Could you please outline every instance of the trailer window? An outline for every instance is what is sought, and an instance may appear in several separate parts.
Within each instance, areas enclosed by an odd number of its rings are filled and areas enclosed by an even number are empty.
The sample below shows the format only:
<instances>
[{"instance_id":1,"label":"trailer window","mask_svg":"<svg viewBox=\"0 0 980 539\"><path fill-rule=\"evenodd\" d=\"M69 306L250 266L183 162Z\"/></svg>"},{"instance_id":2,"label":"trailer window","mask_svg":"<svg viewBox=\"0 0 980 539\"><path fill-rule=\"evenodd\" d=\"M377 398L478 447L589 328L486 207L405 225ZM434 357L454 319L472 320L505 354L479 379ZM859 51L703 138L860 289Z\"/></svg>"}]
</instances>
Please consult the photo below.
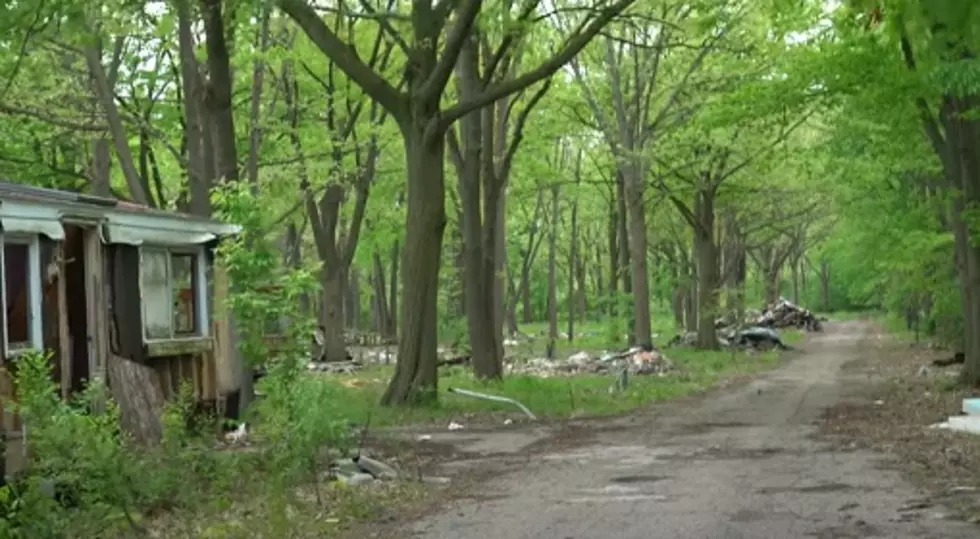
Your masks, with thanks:
<instances>
[{"instance_id":1,"label":"trailer window","mask_svg":"<svg viewBox=\"0 0 980 539\"><path fill-rule=\"evenodd\" d=\"M4 349L8 358L28 350L41 348L41 333L39 329L41 310L39 259L39 244L36 236L25 236L1 235L3 247L0 257L2 264L2 289L0 293L4 309L4 325L3 329Z\"/></svg>"},{"instance_id":2,"label":"trailer window","mask_svg":"<svg viewBox=\"0 0 980 539\"><path fill-rule=\"evenodd\" d=\"M143 310L144 340L164 340L184 338L205 335L207 330L202 315L207 312L203 307L206 297L206 289L202 270L203 250L157 248L143 247L141 251L141 289Z\"/></svg>"}]
</instances>

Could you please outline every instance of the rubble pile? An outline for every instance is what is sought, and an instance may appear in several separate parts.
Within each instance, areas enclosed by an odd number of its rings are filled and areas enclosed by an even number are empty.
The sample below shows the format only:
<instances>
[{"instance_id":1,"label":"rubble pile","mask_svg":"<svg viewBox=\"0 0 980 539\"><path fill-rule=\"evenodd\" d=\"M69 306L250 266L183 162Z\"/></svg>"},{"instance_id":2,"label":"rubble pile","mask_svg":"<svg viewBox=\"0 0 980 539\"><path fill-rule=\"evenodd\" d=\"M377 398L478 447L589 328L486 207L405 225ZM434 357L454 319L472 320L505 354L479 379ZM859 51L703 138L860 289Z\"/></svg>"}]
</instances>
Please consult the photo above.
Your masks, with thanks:
<instances>
[{"instance_id":1,"label":"rubble pile","mask_svg":"<svg viewBox=\"0 0 980 539\"><path fill-rule=\"evenodd\" d=\"M821 319L817 317L809 310L796 305L781 297L775 304L770 304L754 324L758 326L774 328L782 328L793 327L810 331L822 331Z\"/></svg>"},{"instance_id":2,"label":"rubble pile","mask_svg":"<svg viewBox=\"0 0 980 539\"><path fill-rule=\"evenodd\" d=\"M717 319L715 325L719 344L724 347L752 348L756 349L789 348L781 340L777 329L791 327L808 331L821 331L824 318L819 318L807 309L798 306L781 297L778 302L768 305L764 311L747 310L740 323L731 315ZM697 341L697 332L689 332L676 336L668 342L668 347L679 346L694 346Z\"/></svg>"},{"instance_id":3,"label":"rubble pile","mask_svg":"<svg viewBox=\"0 0 980 539\"><path fill-rule=\"evenodd\" d=\"M507 364L508 373L529 374L543 377L566 376L585 374L613 374L619 372L625 366L631 375L661 375L673 369L673 363L659 350L635 347L625 351L594 356L584 351L576 353L565 359L534 358L524 361L513 361Z\"/></svg>"}]
</instances>

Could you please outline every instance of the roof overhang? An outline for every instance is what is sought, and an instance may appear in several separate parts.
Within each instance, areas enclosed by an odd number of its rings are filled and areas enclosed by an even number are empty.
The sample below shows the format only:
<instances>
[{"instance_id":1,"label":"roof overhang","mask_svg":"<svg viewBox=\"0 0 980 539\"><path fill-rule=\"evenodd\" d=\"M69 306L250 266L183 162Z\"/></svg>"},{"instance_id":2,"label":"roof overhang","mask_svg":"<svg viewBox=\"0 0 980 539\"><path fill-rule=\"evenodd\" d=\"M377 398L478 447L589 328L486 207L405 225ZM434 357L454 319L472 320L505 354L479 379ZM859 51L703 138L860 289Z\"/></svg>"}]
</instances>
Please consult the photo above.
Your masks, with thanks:
<instances>
[{"instance_id":1,"label":"roof overhang","mask_svg":"<svg viewBox=\"0 0 980 539\"><path fill-rule=\"evenodd\" d=\"M110 212L106 214L103 225L103 240L110 244L175 246L204 244L220 238L235 235L241 232L241 226L211 221L185 219L156 215L143 215L136 213Z\"/></svg>"},{"instance_id":2,"label":"roof overhang","mask_svg":"<svg viewBox=\"0 0 980 539\"><path fill-rule=\"evenodd\" d=\"M81 219L94 223L101 223L103 242L111 244L179 246L204 244L225 237L240 234L241 226L201 219L187 218L176 214L127 212L109 208L90 208L83 205L12 200L1 200L0 205L0 231L12 234L43 235L57 241L65 240L63 221Z\"/></svg>"},{"instance_id":3,"label":"roof overhang","mask_svg":"<svg viewBox=\"0 0 980 539\"><path fill-rule=\"evenodd\" d=\"M64 231L61 221L62 212L58 208L45 205L22 203L14 201L3 201L0 205L0 228L4 233L17 234L44 235L54 240L64 240Z\"/></svg>"}]
</instances>

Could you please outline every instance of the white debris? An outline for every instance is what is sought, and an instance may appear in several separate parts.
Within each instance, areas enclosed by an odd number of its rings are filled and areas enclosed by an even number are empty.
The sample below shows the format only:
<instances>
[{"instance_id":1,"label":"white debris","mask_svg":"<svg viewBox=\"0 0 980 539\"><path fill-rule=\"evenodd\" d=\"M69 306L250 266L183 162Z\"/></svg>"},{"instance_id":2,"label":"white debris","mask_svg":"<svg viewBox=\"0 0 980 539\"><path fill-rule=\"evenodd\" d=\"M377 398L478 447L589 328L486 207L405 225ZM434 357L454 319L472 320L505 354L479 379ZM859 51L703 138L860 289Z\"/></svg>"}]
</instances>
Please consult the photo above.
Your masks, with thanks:
<instances>
[{"instance_id":1,"label":"white debris","mask_svg":"<svg viewBox=\"0 0 980 539\"><path fill-rule=\"evenodd\" d=\"M970 415L964 416L952 416L946 421L941 423L935 424L930 427L974 434L980 434L980 416Z\"/></svg>"},{"instance_id":2,"label":"white debris","mask_svg":"<svg viewBox=\"0 0 980 539\"><path fill-rule=\"evenodd\" d=\"M233 443L243 443L247 441L247 426L245 423L241 423L234 431L225 434L225 438L226 442Z\"/></svg>"},{"instance_id":3,"label":"white debris","mask_svg":"<svg viewBox=\"0 0 980 539\"><path fill-rule=\"evenodd\" d=\"M448 426L448 430L452 431L456 431L461 430L465 428L463 425L458 423L454 421L452 421Z\"/></svg>"}]
</instances>

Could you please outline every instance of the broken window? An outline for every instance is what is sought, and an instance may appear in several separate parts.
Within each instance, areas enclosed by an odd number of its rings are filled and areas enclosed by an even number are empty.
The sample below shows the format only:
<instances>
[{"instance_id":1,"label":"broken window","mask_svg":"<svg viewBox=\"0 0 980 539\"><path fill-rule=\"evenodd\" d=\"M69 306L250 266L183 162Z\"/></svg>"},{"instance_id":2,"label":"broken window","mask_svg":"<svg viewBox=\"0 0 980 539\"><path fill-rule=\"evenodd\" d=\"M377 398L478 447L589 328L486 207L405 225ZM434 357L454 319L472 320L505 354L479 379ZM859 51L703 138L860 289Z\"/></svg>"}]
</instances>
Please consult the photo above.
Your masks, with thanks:
<instances>
[{"instance_id":1,"label":"broken window","mask_svg":"<svg viewBox=\"0 0 980 539\"><path fill-rule=\"evenodd\" d=\"M3 236L2 265L3 278L2 295L5 312L3 333L6 352L8 356L33 348L40 348L40 334L35 328L35 317L40 315L40 299L33 285L32 281L40 278L36 269L39 265L37 237Z\"/></svg>"},{"instance_id":2,"label":"broken window","mask_svg":"<svg viewBox=\"0 0 980 539\"><path fill-rule=\"evenodd\" d=\"M200 279L199 274L200 252L154 248L143 248L141 259L141 287L143 307L144 335L147 340L162 340L188 337L202 334L204 325L200 319L200 305L204 296L204 291L199 283Z\"/></svg>"}]
</instances>

